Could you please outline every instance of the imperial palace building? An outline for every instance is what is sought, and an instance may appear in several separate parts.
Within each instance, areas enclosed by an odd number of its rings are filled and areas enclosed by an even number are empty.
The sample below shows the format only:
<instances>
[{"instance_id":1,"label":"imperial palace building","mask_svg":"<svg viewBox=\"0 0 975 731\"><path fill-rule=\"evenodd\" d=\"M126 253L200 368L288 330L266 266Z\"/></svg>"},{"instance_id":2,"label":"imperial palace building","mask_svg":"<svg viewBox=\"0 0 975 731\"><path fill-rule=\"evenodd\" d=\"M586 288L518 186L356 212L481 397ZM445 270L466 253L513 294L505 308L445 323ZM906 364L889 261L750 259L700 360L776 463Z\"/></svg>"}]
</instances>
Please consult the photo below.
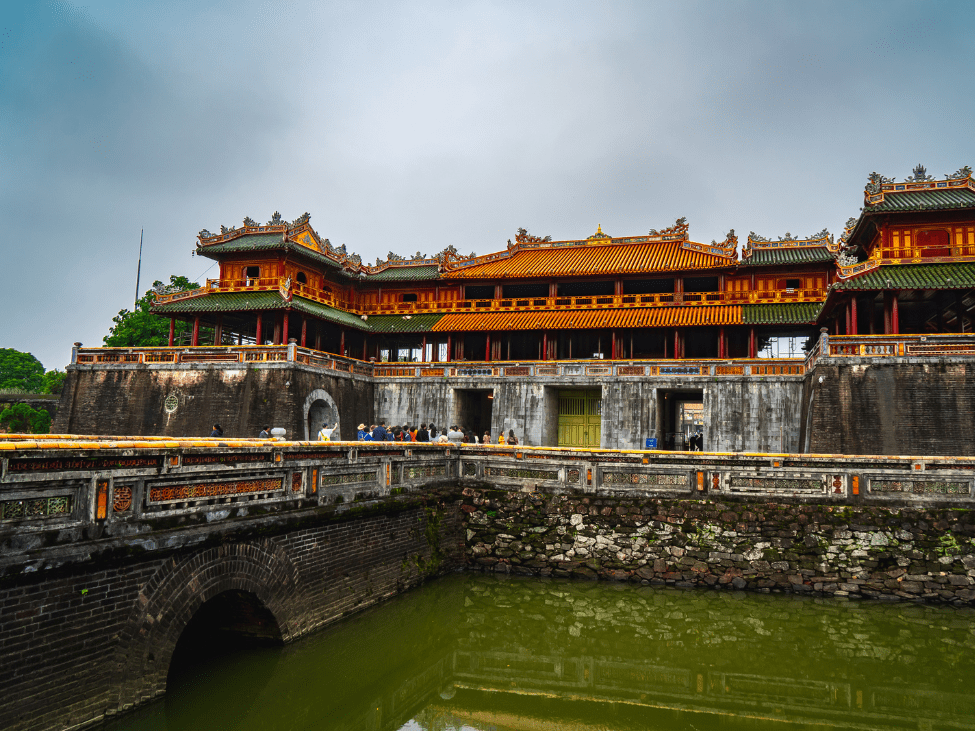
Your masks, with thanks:
<instances>
[{"instance_id":1,"label":"imperial palace building","mask_svg":"<svg viewBox=\"0 0 975 731\"><path fill-rule=\"evenodd\" d=\"M975 302L975 184L969 167L935 180L920 166L902 183L872 173L863 195L862 210L840 232L766 239L752 232L741 244L733 229L722 242L696 243L683 217L667 228L617 237L598 229L586 238L554 242L522 230L497 253L462 256L453 245L433 256L389 257L370 266L317 233L307 213L291 223L276 215L263 225L247 217L241 227L200 232L196 253L219 262L219 275L197 290L159 294L152 311L171 320L170 348L113 355L110 349L79 349L72 373L132 364L158 373L147 389L180 399L174 373L211 365L222 373L282 358L305 371L365 379L374 390L358 394L354 411L333 389L317 400L284 390L298 416L287 425L303 439L331 414L347 437L359 421L462 423L479 432L513 428L528 444L627 447L683 448L689 433L703 427L706 449L800 451L826 447L824 433L846 441L845 449L883 451L883 436L860 433L893 428L884 413L884 383L894 390L925 357L953 372L911 399L945 399L958 388L966 394ZM784 337L797 346L788 358L766 348ZM237 416L249 431L261 425L259 415ZM867 363L882 379L871 385L861 377ZM853 417L844 424L829 421L840 411ZM179 329L193 333L189 342L173 338ZM894 441L919 438L907 428ZM167 432L160 420L143 428Z\"/></svg>"}]
</instances>

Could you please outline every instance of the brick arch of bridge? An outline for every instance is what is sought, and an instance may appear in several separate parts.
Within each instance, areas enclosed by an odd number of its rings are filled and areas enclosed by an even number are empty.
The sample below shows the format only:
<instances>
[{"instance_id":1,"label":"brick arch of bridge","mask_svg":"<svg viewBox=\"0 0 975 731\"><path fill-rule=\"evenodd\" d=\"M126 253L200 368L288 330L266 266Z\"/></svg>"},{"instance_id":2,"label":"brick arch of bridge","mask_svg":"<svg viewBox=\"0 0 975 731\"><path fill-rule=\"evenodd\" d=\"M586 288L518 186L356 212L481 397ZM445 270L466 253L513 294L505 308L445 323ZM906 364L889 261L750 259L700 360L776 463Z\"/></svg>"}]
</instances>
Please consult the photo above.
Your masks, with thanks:
<instances>
[{"instance_id":1,"label":"brick arch of bridge","mask_svg":"<svg viewBox=\"0 0 975 731\"><path fill-rule=\"evenodd\" d=\"M224 592L234 590L253 593L274 616L285 643L300 633L297 624L298 571L295 565L282 547L268 540L223 545L166 561L140 591L134 608L120 636L114 665L120 672L113 687L118 688L117 709L122 710L165 691L167 675L174 650L183 631L199 608L206 602Z\"/></svg>"}]
</instances>

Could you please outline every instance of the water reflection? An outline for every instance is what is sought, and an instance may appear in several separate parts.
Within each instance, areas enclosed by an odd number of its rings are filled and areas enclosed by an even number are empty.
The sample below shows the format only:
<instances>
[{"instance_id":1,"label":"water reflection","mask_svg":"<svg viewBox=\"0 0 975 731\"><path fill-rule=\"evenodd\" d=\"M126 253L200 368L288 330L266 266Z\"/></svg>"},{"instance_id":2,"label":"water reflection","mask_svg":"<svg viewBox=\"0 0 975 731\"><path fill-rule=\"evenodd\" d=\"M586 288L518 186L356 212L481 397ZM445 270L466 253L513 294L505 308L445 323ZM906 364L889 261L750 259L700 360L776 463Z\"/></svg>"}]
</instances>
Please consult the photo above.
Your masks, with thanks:
<instances>
[{"instance_id":1,"label":"water reflection","mask_svg":"<svg viewBox=\"0 0 975 731\"><path fill-rule=\"evenodd\" d=\"M445 731L449 729L672 729L676 730L796 728L885 729L969 729L974 726L975 616L971 610L802 598L475 576L456 576L434 583L284 649L247 652L209 663L204 677L182 684L178 695L111 724L112 729L327 729ZM215 711L230 700L235 712Z\"/></svg>"}]
</instances>

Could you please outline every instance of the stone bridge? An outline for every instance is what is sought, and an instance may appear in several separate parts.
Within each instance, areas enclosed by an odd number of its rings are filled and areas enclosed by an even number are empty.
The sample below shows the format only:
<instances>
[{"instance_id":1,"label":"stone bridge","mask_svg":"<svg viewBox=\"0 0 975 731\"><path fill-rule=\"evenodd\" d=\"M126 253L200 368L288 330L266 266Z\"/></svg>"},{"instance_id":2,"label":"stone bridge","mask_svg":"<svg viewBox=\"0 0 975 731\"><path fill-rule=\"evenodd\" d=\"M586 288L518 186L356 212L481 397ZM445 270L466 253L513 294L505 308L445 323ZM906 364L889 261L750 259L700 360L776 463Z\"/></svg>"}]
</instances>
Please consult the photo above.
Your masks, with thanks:
<instances>
[{"instance_id":1,"label":"stone bridge","mask_svg":"<svg viewBox=\"0 0 975 731\"><path fill-rule=\"evenodd\" d=\"M963 604L975 600L975 524L972 517L975 458L689 453L383 443L331 443L12 436L0 444L0 695L0 727L7 729L76 728L136 706L164 692L170 659L184 629L202 606L217 607L222 629L288 642L438 574L464 568L544 576L580 576L641 583L925 599Z\"/></svg>"}]
</instances>

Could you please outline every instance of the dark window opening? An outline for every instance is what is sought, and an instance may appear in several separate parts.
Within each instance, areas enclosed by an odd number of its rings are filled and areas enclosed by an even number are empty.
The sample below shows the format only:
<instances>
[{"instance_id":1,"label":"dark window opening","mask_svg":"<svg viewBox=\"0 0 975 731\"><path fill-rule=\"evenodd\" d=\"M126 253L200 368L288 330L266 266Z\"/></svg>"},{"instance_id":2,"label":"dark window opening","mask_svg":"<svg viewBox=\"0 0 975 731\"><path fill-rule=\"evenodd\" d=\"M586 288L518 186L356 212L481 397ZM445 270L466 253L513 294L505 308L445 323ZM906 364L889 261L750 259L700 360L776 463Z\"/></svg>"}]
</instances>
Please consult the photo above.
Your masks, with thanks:
<instances>
[{"instance_id":1,"label":"dark window opening","mask_svg":"<svg viewBox=\"0 0 975 731\"><path fill-rule=\"evenodd\" d=\"M717 292L719 285L719 277L691 277L684 279L684 292Z\"/></svg>"},{"instance_id":2,"label":"dark window opening","mask_svg":"<svg viewBox=\"0 0 975 731\"><path fill-rule=\"evenodd\" d=\"M502 286L503 297L508 298L533 297L547 297L549 289L547 283L524 283L522 284L506 284Z\"/></svg>"},{"instance_id":3,"label":"dark window opening","mask_svg":"<svg viewBox=\"0 0 975 731\"><path fill-rule=\"evenodd\" d=\"M623 282L623 294L643 294L674 293L674 279L668 279L630 280Z\"/></svg>"},{"instance_id":4,"label":"dark window opening","mask_svg":"<svg viewBox=\"0 0 975 731\"><path fill-rule=\"evenodd\" d=\"M595 295L614 295L614 283L611 281L598 281L594 282L584 281L579 282L567 282L559 283L558 288L558 296L566 296L564 297Z\"/></svg>"},{"instance_id":5,"label":"dark window opening","mask_svg":"<svg viewBox=\"0 0 975 731\"><path fill-rule=\"evenodd\" d=\"M296 282L303 284L307 284L307 275L303 272L298 272L296 276Z\"/></svg>"},{"instance_id":6,"label":"dark window opening","mask_svg":"<svg viewBox=\"0 0 975 731\"><path fill-rule=\"evenodd\" d=\"M467 285L464 287L465 299L494 299L494 285Z\"/></svg>"},{"instance_id":7,"label":"dark window opening","mask_svg":"<svg viewBox=\"0 0 975 731\"><path fill-rule=\"evenodd\" d=\"M800 289L802 286L802 279L785 279L785 285L786 289Z\"/></svg>"},{"instance_id":8,"label":"dark window opening","mask_svg":"<svg viewBox=\"0 0 975 731\"><path fill-rule=\"evenodd\" d=\"M255 279L260 278L260 266L247 266L245 274L246 278L251 279Z\"/></svg>"},{"instance_id":9,"label":"dark window opening","mask_svg":"<svg viewBox=\"0 0 975 731\"><path fill-rule=\"evenodd\" d=\"M418 298L416 293L406 293L402 295L402 302L416 302Z\"/></svg>"}]
</instances>

